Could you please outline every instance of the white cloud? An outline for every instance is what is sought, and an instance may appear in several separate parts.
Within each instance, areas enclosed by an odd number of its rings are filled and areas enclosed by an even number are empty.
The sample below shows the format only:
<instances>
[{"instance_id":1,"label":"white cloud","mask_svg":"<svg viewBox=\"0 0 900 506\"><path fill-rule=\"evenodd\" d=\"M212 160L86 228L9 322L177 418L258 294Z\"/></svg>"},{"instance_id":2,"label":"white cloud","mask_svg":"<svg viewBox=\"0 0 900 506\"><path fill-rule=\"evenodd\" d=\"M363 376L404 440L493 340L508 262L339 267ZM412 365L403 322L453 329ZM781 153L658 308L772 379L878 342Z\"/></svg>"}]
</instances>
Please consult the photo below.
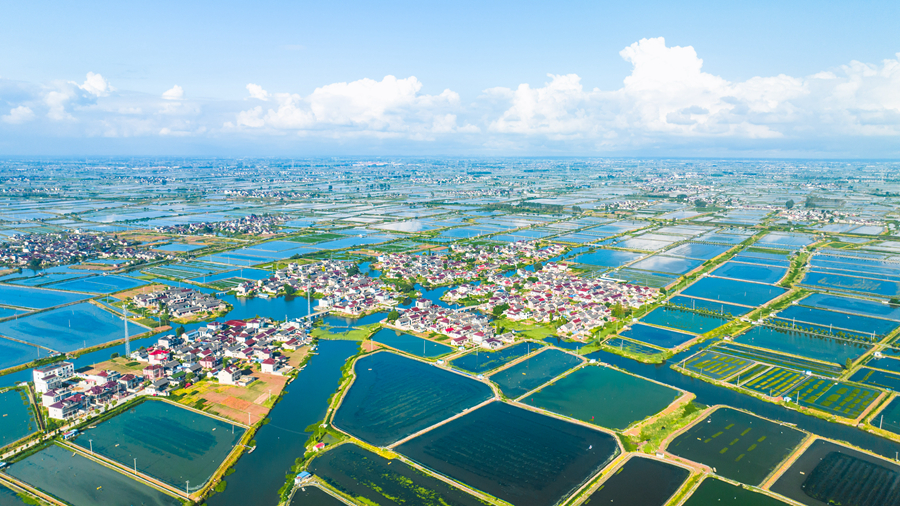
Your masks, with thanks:
<instances>
[{"instance_id":1,"label":"white cloud","mask_svg":"<svg viewBox=\"0 0 900 506\"><path fill-rule=\"evenodd\" d=\"M92 72L88 72L85 81L82 85L78 85L79 88L97 97L105 97L115 90L101 75Z\"/></svg>"},{"instance_id":2,"label":"white cloud","mask_svg":"<svg viewBox=\"0 0 900 506\"><path fill-rule=\"evenodd\" d=\"M182 87L178 85L174 85L172 88L166 91L162 94L162 98L168 100L181 100L184 96L184 92Z\"/></svg>"},{"instance_id":3,"label":"white cloud","mask_svg":"<svg viewBox=\"0 0 900 506\"><path fill-rule=\"evenodd\" d=\"M23 106L19 106L12 109L8 115L0 117L4 122L11 124L21 124L33 120L36 116L29 107Z\"/></svg>"},{"instance_id":4,"label":"white cloud","mask_svg":"<svg viewBox=\"0 0 900 506\"><path fill-rule=\"evenodd\" d=\"M249 92L251 97L263 101L268 101L269 95L260 85L252 84L253 83L246 85L246 88Z\"/></svg>"}]
</instances>

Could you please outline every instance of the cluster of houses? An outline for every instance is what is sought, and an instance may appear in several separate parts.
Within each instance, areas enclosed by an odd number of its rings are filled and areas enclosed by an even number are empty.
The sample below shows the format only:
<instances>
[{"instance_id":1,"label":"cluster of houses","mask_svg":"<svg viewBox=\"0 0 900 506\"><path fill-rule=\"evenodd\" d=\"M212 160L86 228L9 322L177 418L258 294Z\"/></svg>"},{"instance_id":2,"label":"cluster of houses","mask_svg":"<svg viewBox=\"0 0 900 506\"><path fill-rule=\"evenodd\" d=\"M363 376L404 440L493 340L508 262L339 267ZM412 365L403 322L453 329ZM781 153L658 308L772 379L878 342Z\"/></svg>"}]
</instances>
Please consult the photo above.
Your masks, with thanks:
<instances>
[{"instance_id":1,"label":"cluster of houses","mask_svg":"<svg viewBox=\"0 0 900 506\"><path fill-rule=\"evenodd\" d=\"M258 236L274 234L278 232L278 226L287 221L288 217L281 215L265 215L259 216L252 214L242 218L233 220L217 222L201 222L158 227L153 228L156 232L189 235L200 235L222 233L230 235L251 235Z\"/></svg>"},{"instance_id":2,"label":"cluster of houses","mask_svg":"<svg viewBox=\"0 0 900 506\"><path fill-rule=\"evenodd\" d=\"M396 329L424 333L438 333L448 336L454 346L463 346L471 344L490 349L496 349L514 340L514 334L508 333L501 335L495 335L494 329L490 326L488 318L473 310L443 308L427 299L419 299L411 308L404 310L399 317L391 325Z\"/></svg>"},{"instance_id":3,"label":"cluster of houses","mask_svg":"<svg viewBox=\"0 0 900 506\"><path fill-rule=\"evenodd\" d=\"M294 321L276 323L267 319L253 319L209 323L204 328L177 336L169 335L159 338L155 346L135 351L129 356L131 360L145 364L140 373L124 374L107 370L90 374L76 371L71 362L59 362L32 370L35 387L48 411L50 418L64 420L78 416L130 395L167 395L170 391L202 378L214 378L222 384L245 386L255 380L253 373L284 375L292 370L283 352L295 350L310 342L307 324Z\"/></svg>"},{"instance_id":4,"label":"cluster of houses","mask_svg":"<svg viewBox=\"0 0 900 506\"><path fill-rule=\"evenodd\" d=\"M119 258L137 260L155 260L163 255L147 250L135 248L129 241L102 234L82 233L76 231L71 233L23 234L11 236L8 241L0 245L0 264L25 267L35 260L39 260L41 265L67 265L94 258Z\"/></svg>"},{"instance_id":5,"label":"cluster of houses","mask_svg":"<svg viewBox=\"0 0 900 506\"><path fill-rule=\"evenodd\" d=\"M292 263L282 269L275 271L271 277L253 282L245 282L237 286L235 290L238 296L246 296L254 294L263 294L270 295L285 291L287 286L292 291L299 294L314 293L321 297L316 305L321 309L356 316L366 313L385 309L394 306L397 302L393 294L384 283L357 272L354 262L324 260L314 263L301 265Z\"/></svg>"},{"instance_id":6,"label":"cluster of houses","mask_svg":"<svg viewBox=\"0 0 900 506\"><path fill-rule=\"evenodd\" d=\"M162 290L137 295L132 298L132 302L136 307L149 310L154 313L167 313L173 318L188 318L207 313L212 313L225 311L229 308L226 303L217 299L213 296L190 288L174 287L169 287Z\"/></svg>"},{"instance_id":7,"label":"cluster of houses","mask_svg":"<svg viewBox=\"0 0 900 506\"><path fill-rule=\"evenodd\" d=\"M546 323L561 319L566 321L556 329L559 334L581 340L589 338L593 330L614 319L609 308L618 304L624 307L639 307L656 299L660 295L657 289L643 286L619 283L607 279L580 278L572 275L564 263L549 263L537 273L519 269L515 276L510 277L495 275L489 276L486 282L476 285L463 285L447 292L443 297L450 302L472 297L489 298L479 309L490 311L497 306L508 305L503 314L511 320L520 321L525 320Z\"/></svg>"}]
</instances>

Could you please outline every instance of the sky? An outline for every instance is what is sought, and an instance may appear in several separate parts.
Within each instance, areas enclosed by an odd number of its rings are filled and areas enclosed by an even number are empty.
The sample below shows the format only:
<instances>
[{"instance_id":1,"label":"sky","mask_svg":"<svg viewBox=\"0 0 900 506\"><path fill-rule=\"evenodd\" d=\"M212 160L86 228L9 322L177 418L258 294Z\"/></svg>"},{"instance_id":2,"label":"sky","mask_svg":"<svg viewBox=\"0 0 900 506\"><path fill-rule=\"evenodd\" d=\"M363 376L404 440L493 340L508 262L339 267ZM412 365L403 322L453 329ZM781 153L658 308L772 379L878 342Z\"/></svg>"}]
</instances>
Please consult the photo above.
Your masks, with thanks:
<instances>
[{"instance_id":1,"label":"sky","mask_svg":"<svg viewBox=\"0 0 900 506\"><path fill-rule=\"evenodd\" d=\"M0 155L507 155L733 156L839 158L900 158L900 2L761 1L749 2L531 2L527 1L383 2L168 2L4 2L0 38Z\"/></svg>"}]
</instances>

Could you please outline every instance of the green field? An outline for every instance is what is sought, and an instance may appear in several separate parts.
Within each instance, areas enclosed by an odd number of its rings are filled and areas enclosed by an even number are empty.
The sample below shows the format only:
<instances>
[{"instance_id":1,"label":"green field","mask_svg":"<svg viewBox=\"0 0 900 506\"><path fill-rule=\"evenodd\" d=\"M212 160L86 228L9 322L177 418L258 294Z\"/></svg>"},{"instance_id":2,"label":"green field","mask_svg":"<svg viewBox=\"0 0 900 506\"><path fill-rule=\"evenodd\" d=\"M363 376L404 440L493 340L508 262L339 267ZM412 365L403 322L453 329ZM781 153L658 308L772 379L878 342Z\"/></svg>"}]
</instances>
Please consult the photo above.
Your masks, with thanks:
<instances>
[{"instance_id":1,"label":"green field","mask_svg":"<svg viewBox=\"0 0 900 506\"><path fill-rule=\"evenodd\" d=\"M804 378L805 375L797 371L776 367L772 368L749 381L743 384L744 387L765 395L777 397L781 396Z\"/></svg>"},{"instance_id":2,"label":"green field","mask_svg":"<svg viewBox=\"0 0 900 506\"><path fill-rule=\"evenodd\" d=\"M731 375L745 368L753 362L747 359L717 353L712 351L705 351L696 355L685 362L684 367L687 369L713 379L721 379Z\"/></svg>"},{"instance_id":3,"label":"green field","mask_svg":"<svg viewBox=\"0 0 900 506\"><path fill-rule=\"evenodd\" d=\"M856 418L879 396L879 391L873 389L858 387L827 379L811 377L804 381L792 390L790 397L803 406L821 410L828 413L852 419Z\"/></svg>"}]
</instances>

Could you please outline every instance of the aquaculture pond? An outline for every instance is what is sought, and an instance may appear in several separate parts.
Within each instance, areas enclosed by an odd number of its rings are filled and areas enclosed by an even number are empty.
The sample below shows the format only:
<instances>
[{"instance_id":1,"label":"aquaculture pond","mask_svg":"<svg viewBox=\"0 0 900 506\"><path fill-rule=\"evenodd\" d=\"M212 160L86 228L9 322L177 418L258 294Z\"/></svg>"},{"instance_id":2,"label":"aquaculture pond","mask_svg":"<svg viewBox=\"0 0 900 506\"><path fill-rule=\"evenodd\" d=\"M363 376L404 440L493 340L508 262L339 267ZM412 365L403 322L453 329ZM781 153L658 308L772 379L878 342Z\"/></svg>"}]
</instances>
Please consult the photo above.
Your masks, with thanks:
<instances>
[{"instance_id":1,"label":"aquaculture pond","mask_svg":"<svg viewBox=\"0 0 900 506\"><path fill-rule=\"evenodd\" d=\"M699 353L682 363L684 368L692 371L712 379L722 379L735 374L753 363L751 360L746 359L724 354L709 350L706 350Z\"/></svg>"},{"instance_id":2,"label":"aquaculture pond","mask_svg":"<svg viewBox=\"0 0 900 506\"><path fill-rule=\"evenodd\" d=\"M696 297L754 307L764 304L785 293L787 289L775 286L714 277L704 277L684 290L682 294L687 296Z\"/></svg>"},{"instance_id":3,"label":"aquaculture pond","mask_svg":"<svg viewBox=\"0 0 900 506\"><path fill-rule=\"evenodd\" d=\"M359 342L319 340L316 353L288 386L280 402L275 405L268 415L271 422L259 428L254 437L257 443L256 450L241 457L234 466L235 472L226 478L228 484L225 492L216 494L207 500L208 506L245 506L255 504L277 504L279 500L278 490L285 484L285 474L295 462L296 457L304 454L307 441L312 434L304 429L324 419L329 398L336 390L342 375L341 368L347 359L359 351Z\"/></svg>"},{"instance_id":4,"label":"aquaculture pond","mask_svg":"<svg viewBox=\"0 0 900 506\"><path fill-rule=\"evenodd\" d=\"M607 506L611 504L615 506L663 506L678 490L690 474L689 470L663 461L636 456L630 459L595 490L583 504L593 506Z\"/></svg>"},{"instance_id":5,"label":"aquaculture pond","mask_svg":"<svg viewBox=\"0 0 900 506\"><path fill-rule=\"evenodd\" d=\"M663 306L655 309L640 319L642 322L700 334L708 332L728 322L727 318L671 307Z\"/></svg>"},{"instance_id":6,"label":"aquaculture pond","mask_svg":"<svg viewBox=\"0 0 900 506\"><path fill-rule=\"evenodd\" d=\"M680 256L704 260L709 260L729 250L731 246L726 246L713 244L687 243L667 251L666 254L673 256Z\"/></svg>"},{"instance_id":7,"label":"aquaculture pond","mask_svg":"<svg viewBox=\"0 0 900 506\"><path fill-rule=\"evenodd\" d=\"M0 338L0 370L24 364L37 359L43 356L48 356L49 352L30 345L6 339ZM28 375L23 381L29 381L31 377L30 371ZM4 384L0 383L0 387L5 386Z\"/></svg>"},{"instance_id":8,"label":"aquaculture pond","mask_svg":"<svg viewBox=\"0 0 900 506\"><path fill-rule=\"evenodd\" d=\"M774 283L781 279L786 274L788 269L783 267L755 264L750 264L731 261L725 263L713 271L712 275L726 278L763 283Z\"/></svg>"},{"instance_id":9,"label":"aquaculture pond","mask_svg":"<svg viewBox=\"0 0 900 506\"><path fill-rule=\"evenodd\" d=\"M826 310L806 307L798 305L793 305L778 313L778 317L787 320L817 324L826 328L831 327L838 329L846 329L866 334L887 335L898 327L900 323L890 320L869 317Z\"/></svg>"},{"instance_id":10,"label":"aquaculture pond","mask_svg":"<svg viewBox=\"0 0 900 506\"><path fill-rule=\"evenodd\" d=\"M840 505L865 506L884 506L900 504L900 467L894 462L872 456L829 441L820 439L814 442L784 473L770 489L774 492L809 506Z\"/></svg>"},{"instance_id":11,"label":"aquaculture pond","mask_svg":"<svg viewBox=\"0 0 900 506\"><path fill-rule=\"evenodd\" d=\"M581 264L603 267L618 267L642 257L642 254L624 251L604 249L598 249L590 253L587 253L570 258L569 261Z\"/></svg>"},{"instance_id":12,"label":"aquaculture pond","mask_svg":"<svg viewBox=\"0 0 900 506\"><path fill-rule=\"evenodd\" d=\"M553 346L564 349L576 351L582 348L588 344L587 342L583 342L568 340L562 338L558 336L546 336L542 341Z\"/></svg>"},{"instance_id":13,"label":"aquaculture pond","mask_svg":"<svg viewBox=\"0 0 900 506\"><path fill-rule=\"evenodd\" d=\"M822 288L840 291L852 292L889 297L894 297L900 294L900 281L881 280L868 277L860 277L830 273L811 271L806 274L800 284L817 288ZM870 276L876 276L874 273Z\"/></svg>"},{"instance_id":14,"label":"aquaculture pond","mask_svg":"<svg viewBox=\"0 0 900 506\"><path fill-rule=\"evenodd\" d=\"M704 261L700 259L685 258L662 255L657 255L639 261L632 265L631 268L645 270L675 274L684 274L700 266Z\"/></svg>"},{"instance_id":15,"label":"aquaculture pond","mask_svg":"<svg viewBox=\"0 0 900 506\"><path fill-rule=\"evenodd\" d=\"M183 488L189 480L194 488L199 488L210 478L244 433L244 429L233 424L217 419L162 401L148 400L112 418L85 430L73 442L85 449L93 448L94 452L130 468L136 464L138 471L177 488Z\"/></svg>"},{"instance_id":16,"label":"aquaculture pond","mask_svg":"<svg viewBox=\"0 0 900 506\"><path fill-rule=\"evenodd\" d=\"M808 370L823 376L838 377L844 372L843 366L797 357L790 356L766 350L756 349L731 343L722 342L710 347L709 350L751 360L804 371Z\"/></svg>"},{"instance_id":17,"label":"aquaculture pond","mask_svg":"<svg viewBox=\"0 0 900 506\"><path fill-rule=\"evenodd\" d=\"M673 297L668 301L670 305L677 306L686 309L697 310L697 309L715 312L724 315L730 315L734 317L742 316L753 308L750 308L722 302L718 302L678 295Z\"/></svg>"},{"instance_id":18,"label":"aquaculture pond","mask_svg":"<svg viewBox=\"0 0 900 506\"><path fill-rule=\"evenodd\" d=\"M634 423L663 410L682 394L678 390L604 366L586 366L552 383L524 398L522 402L542 409L604 427L616 430L623 430Z\"/></svg>"},{"instance_id":19,"label":"aquaculture pond","mask_svg":"<svg viewBox=\"0 0 900 506\"><path fill-rule=\"evenodd\" d=\"M67 352L97 345L124 338L125 323L121 317L113 314L90 303L80 303L0 323L0 334L62 352ZM129 335L137 335L145 332L149 329L129 321L127 325Z\"/></svg>"},{"instance_id":20,"label":"aquaculture pond","mask_svg":"<svg viewBox=\"0 0 900 506\"><path fill-rule=\"evenodd\" d=\"M629 329L619 333L621 336L665 348L674 348L696 337L694 334L689 334L644 324L633 324Z\"/></svg>"},{"instance_id":21,"label":"aquaculture pond","mask_svg":"<svg viewBox=\"0 0 900 506\"><path fill-rule=\"evenodd\" d=\"M870 346L845 340L803 332L780 329L768 326L756 326L745 333L736 336L732 339L736 342L781 352L839 364L843 364L849 357L854 360L869 350Z\"/></svg>"},{"instance_id":22,"label":"aquaculture pond","mask_svg":"<svg viewBox=\"0 0 900 506\"><path fill-rule=\"evenodd\" d=\"M421 357L431 358L436 357L450 353L454 351L452 347L426 339L421 338L413 335L386 328L382 328L371 337L372 340L386 345L398 350Z\"/></svg>"},{"instance_id":23,"label":"aquaculture pond","mask_svg":"<svg viewBox=\"0 0 900 506\"><path fill-rule=\"evenodd\" d=\"M54 284L50 287L57 289L98 294L114 293L119 291L126 290L146 285L146 281L124 276L112 275L102 275L76 279Z\"/></svg>"},{"instance_id":24,"label":"aquaculture pond","mask_svg":"<svg viewBox=\"0 0 900 506\"><path fill-rule=\"evenodd\" d=\"M876 415L870 423L874 426L895 434L900 435L900 397L896 397Z\"/></svg>"},{"instance_id":25,"label":"aquaculture pond","mask_svg":"<svg viewBox=\"0 0 900 506\"><path fill-rule=\"evenodd\" d=\"M880 392L872 388L867 388L831 380L814 377L810 377L792 389L788 395L795 402L803 406L818 409L825 412L853 420L860 416L876 399Z\"/></svg>"},{"instance_id":26,"label":"aquaculture pond","mask_svg":"<svg viewBox=\"0 0 900 506\"><path fill-rule=\"evenodd\" d=\"M38 427L32 413L26 392L22 389L11 389L0 393L0 449L36 431Z\"/></svg>"},{"instance_id":27,"label":"aquaculture pond","mask_svg":"<svg viewBox=\"0 0 900 506\"><path fill-rule=\"evenodd\" d=\"M458 369L476 374L480 374L497 368L518 358L545 347L541 344L529 342L522 342L494 351L487 351L479 349L457 358L450 362L450 365Z\"/></svg>"},{"instance_id":28,"label":"aquaculture pond","mask_svg":"<svg viewBox=\"0 0 900 506\"><path fill-rule=\"evenodd\" d=\"M848 380L892 391L900 391L900 375L864 367L856 371Z\"/></svg>"},{"instance_id":29,"label":"aquaculture pond","mask_svg":"<svg viewBox=\"0 0 900 506\"><path fill-rule=\"evenodd\" d=\"M396 451L425 466L460 482L518 506L550 506L556 504L586 482L616 457L620 451L616 438L610 434L499 402L493 402L436 428L397 447Z\"/></svg>"},{"instance_id":30,"label":"aquaculture pond","mask_svg":"<svg viewBox=\"0 0 900 506\"><path fill-rule=\"evenodd\" d=\"M207 247L206 245L198 244L172 243L167 245L157 246L153 247L153 249L161 251L174 252L188 252L193 251Z\"/></svg>"},{"instance_id":31,"label":"aquaculture pond","mask_svg":"<svg viewBox=\"0 0 900 506\"><path fill-rule=\"evenodd\" d=\"M19 496L16 492L0 484L0 506L27 506L28 503L24 502L23 498Z\"/></svg>"},{"instance_id":32,"label":"aquaculture pond","mask_svg":"<svg viewBox=\"0 0 900 506\"><path fill-rule=\"evenodd\" d=\"M149 506L181 506L181 501L163 492L139 482L117 471L56 445L50 445L45 449L9 466L5 471L12 476L73 506L132 506L138 504Z\"/></svg>"},{"instance_id":33,"label":"aquaculture pond","mask_svg":"<svg viewBox=\"0 0 900 506\"><path fill-rule=\"evenodd\" d=\"M0 305L34 309L43 309L87 299L89 297L84 294L37 288L8 285L0 285Z\"/></svg>"},{"instance_id":34,"label":"aquaculture pond","mask_svg":"<svg viewBox=\"0 0 900 506\"><path fill-rule=\"evenodd\" d=\"M3 319L16 316L17 315L21 315L25 314L30 311L24 309L8 308L4 307L0 307L0 319Z\"/></svg>"},{"instance_id":35,"label":"aquaculture pond","mask_svg":"<svg viewBox=\"0 0 900 506\"><path fill-rule=\"evenodd\" d=\"M865 316L877 317L900 321L900 306L894 306L874 301L817 293L802 299L799 303L803 305L833 310L859 314Z\"/></svg>"},{"instance_id":36,"label":"aquaculture pond","mask_svg":"<svg viewBox=\"0 0 900 506\"><path fill-rule=\"evenodd\" d=\"M718 475L750 485L759 485L792 451L804 439L804 433L796 429L769 421L731 408L720 408L698 421L686 431L675 438L667 447L667 451L681 457L714 467Z\"/></svg>"},{"instance_id":37,"label":"aquaculture pond","mask_svg":"<svg viewBox=\"0 0 900 506\"><path fill-rule=\"evenodd\" d=\"M496 383L507 396L514 398L518 397L545 383L551 379L583 363L583 359L568 353L554 349L547 349L491 376L490 380Z\"/></svg>"},{"instance_id":38,"label":"aquaculture pond","mask_svg":"<svg viewBox=\"0 0 900 506\"><path fill-rule=\"evenodd\" d=\"M289 506L346 506L344 502L334 497L320 488L315 486L306 486L296 490L293 495Z\"/></svg>"},{"instance_id":39,"label":"aquaculture pond","mask_svg":"<svg viewBox=\"0 0 900 506\"><path fill-rule=\"evenodd\" d=\"M654 355L664 353L664 350L626 339L618 337L612 337L604 342L603 345L608 347L641 355Z\"/></svg>"},{"instance_id":40,"label":"aquaculture pond","mask_svg":"<svg viewBox=\"0 0 900 506\"><path fill-rule=\"evenodd\" d=\"M870 359L866 365L870 367L898 373L900 373L900 360L887 356L882 356L884 357Z\"/></svg>"},{"instance_id":41,"label":"aquaculture pond","mask_svg":"<svg viewBox=\"0 0 900 506\"><path fill-rule=\"evenodd\" d=\"M488 385L429 364L388 352L381 352L358 359L354 367L356 378L340 405L333 420L335 426L375 446L386 446L470 408L493 397L493 392Z\"/></svg>"},{"instance_id":42,"label":"aquaculture pond","mask_svg":"<svg viewBox=\"0 0 900 506\"><path fill-rule=\"evenodd\" d=\"M702 481L700 485L682 506L708 506L712 505L721 506L787 506L784 502L764 494L714 478L708 477Z\"/></svg>"},{"instance_id":43,"label":"aquaculture pond","mask_svg":"<svg viewBox=\"0 0 900 506\"><path fill-rule=\"evenodd\" d=\"M338 490L366 504L389 505L456 506L480 506L489 504L434 477L430 476L398 459L390 460L353 444L343 444L314 459L309 466L309 471Z\"/></svg>"}]
</instances>

